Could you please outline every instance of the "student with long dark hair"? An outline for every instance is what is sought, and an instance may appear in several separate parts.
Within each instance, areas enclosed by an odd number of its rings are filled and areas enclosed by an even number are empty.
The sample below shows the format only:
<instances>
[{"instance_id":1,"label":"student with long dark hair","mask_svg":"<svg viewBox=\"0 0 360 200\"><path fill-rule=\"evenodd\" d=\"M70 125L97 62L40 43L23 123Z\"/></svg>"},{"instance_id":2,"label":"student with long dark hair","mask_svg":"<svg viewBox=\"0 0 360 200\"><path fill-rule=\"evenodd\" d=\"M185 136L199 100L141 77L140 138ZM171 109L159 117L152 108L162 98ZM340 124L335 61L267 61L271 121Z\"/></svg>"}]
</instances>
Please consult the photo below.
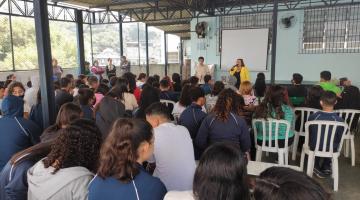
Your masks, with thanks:
<instances>
[{"instance_id":1,"label":"student with long dark hair","mask_svg":"<svg viewBox=\"0 0 360 200\"><path fill-rule=\"evenodd\" d=\"M130 72L124 73L122 77L128 80L129 88L129 92L133 94L134 94L135 97L138 103L140 102L141 92L142 92L140 88L136 86L136 75L135 75Z\"/></svg>"},{"instance_id":2,"label":"student with long dark hair","mask_svg":"<svg viewBox=\"0 0 360 200\"><path fill-rule=\"evenodd\" d=\"M154 137L153 130L150 124L142 120L136 119L119 119L113 125L109 135L105 141L101 149L99 165L97 175L91 183L89 187L89 200L108 199L106 200L120 199L134 199L138 200L142 199L157 200L163 199L166 193L166 189L163 183L159 179L148 174L142 166L143 163L151 157L154 150Z\"/></svg>"},{"instance_id":3,"label":"student with long dark hair","mask_svg":"<svg viewBox=\"0 0 360 200\"><path fill-rule=\"evenodd\" d=\"M188 85L183 86L180 96L180 97L179 101L175 104L173 109L172 114L178 114L180 115L186 108L187 107L192 103L191 99L190 94L191 85L190 84L186 84Z\"/></svg>"},{"instance_id":4,"label":"student with long dark hair","mask_svg":"<svg viewBox=\"0 0 360 200\"><path fill-rule=\"evenodd\" d=\"M77 105L73 103L65 103L60 109L57 116L55 124L50 126L46 129L45 129L43 133L40 137L42 141L47 140L46 137L54 137L51 135L58 135L58 131L65 128L69 126L70 123L77 119L80 119L82 116L82 112L81 108Z\"/></svg>"},{"instance_id":5,"label":"student with long dark hair","mask_svg":"<svg viewBox=\"0 0 360 200\"><path fill-rule=\"evenodd\" d=\"M35 164L28 172L28 185L29 183L28 196L28 200L43 199L59 200L66 199L87 199L88 189L88 185L93 177L93 173L96 169L99 156L100 147L102 140L100 131L93 121L85 119L81 119L76 121L66 128L59 131L59 135L51 147L51 151L46 157Z\"/></svg>"},{"instance_id":6,"label":"student with long dark hair","mask_svg":"<svg viewBox=\"0 0 360 200\"><path fill-rule=\"evenodd\" d=\"M136 86L141 88L143 84L145 84L147 76L145 73L140 73L138 76L136 83Z\"/></svg>"},{"instance_id":7,"label":"student with long dark hair","mask_svg":"<svg viewBox=\"0 0 360 200\"><path fill-rule=\"evenodd\" d=\"M212 111L203 121L198 132L195 140L195 144L199 149L203 151L209 146L214 143L224 141L228 141L239 144L243 152L249 152L251 143L247 124L241 115L242 115L242 108L244 105L244 99L231 89L225 89L220 93L217 101L215 106Z\"/></svg>"},{"instance_id":8,"label":"student with long dark hair","mask_svg":"<svg viewBox=\"0 0 360 200\"><path fill-rule=\"evenodd\" d=\"M122 117L126 117L127 115L125 108L125 105L121 102L121 98L119 96L119 92L117 92L118 88L114 86L110 91L95 108L95 113L96 123L97 125L100 129L102 133L104 139L106 138L112 125L117 119Z\"/></svg>"},{"instance_id":9,"label":"student with long dark hair","mask_svg":"<svg viewBox=\"0 0 360 200\"><path fill-rule=\"evenodd\" d=\"M160 91L155 88L146 84L145 84L142 91L140 101L139 107L135 112L135 117L138 118L144 119L146 118L145 111L151 104L158 102L160 102L159 92Z\"/></svg>"},{"instance_id":10,"label":"student with long dark hair","mask_svg":"<svg viewBox=\"0 0 360 200\"><path fill-rule=\"evenodd\" d=\"M257 76L254 86L255 94L257 97L264 97L266 90L265 74L263 73L258 73Z\"/></svg>"},{"instance_id":11,"label":"student with long dark hair","mask_svg":"<svg viewBox=\"0 0 360 200\"><path fill-rule=\"evenodd\" d=\"M172 78L173 88L174 92L181 92L182 90L181 82L181 78L180 74L176 73L174 73L172 74Z\"/></svg>"},{"instance_id":12,"label":"student with long dark hair","mask_svg":"<svg viewBox=\"0 0 360 200\"><path fill-rule=\"evenodd\" d=\"M215 83L212 91L211 94L206 96L206 102L205 106L207 111L210 112L214 105L215 105L218 98L219 93L223 90L224 90L225 86L223 82L221 81L216 81Z\"/></svg>"},{"instance_id":13,"label":"student with long dark hair","mask_svg":"<svg viewBox=\"0 0 360 200\"><path fill-rule=\"evenodd\" d=\"M305 106L310 108L321 109L322 109L320 103L320 98L324 92L324 91L320 86L316 85L317 86L311 86L313 87L309 88L306 99L305 100Z\"/></svg>"},{"instance_id":14,"label":"student with long dark hair","mask_svg":"<svg viewBox=\"0 0 360 200\"><path fill-rule=\"evenodd\" d=\"M133 94L129 92L130 86L128 80L123 78L119 78L117 81L115 88L117 88L117 93L118 91L121 102L125 105L125 109L128 111L132 111L136 109L138 106L138 104L134 94Z\"/></svg>"},{"instance_id":15,"label":"student with long dark hair","mask_svg":"<svg viewBox=\"0 0 360 200\"><path fill-rule=\"evenodd\" d=\"M81 110L82 110L83 116L84 118L89 119L94 119L94 113L93 106L96 102L96 98L93 90L92 90L88 88L80 88L78 92L78 98Z\"/></svg>"},{"instance_id":16,"label":"student with long dark hair","mask_svg":"<svg viewBox=\"0 0 360 200\"><path fill-rule=\"evenodd\" d=\"M292 109L286 102L284 91L285 89L278 85L274 85L269 87L266 93L263 101L256 109L254 114L254 118L261 119L266 119L270 118L278 120L286 120L292 125L295 118L294 113ZM280 123L278 133L279 147L283 147L285 143L286 125ZM290 127L290 131L288 136L289 140L288 141L289 145L291 145L293 141L294 132ZM263 140L268 140L268 138L263 138L263 135L259 134L257 137L258 144L261 145ZM261 133L264 127L258 122L254 128L257 128L258 132ZM273 129L271 134L275 134L275 129ZM273 141L276 137L272 137ZM275 125L272 126L275 127Z\"/></svg>"},{"instance_id":17,"label":"student with long dark hair","mask_svg":"<svg viewBox=\"0 0 360 200\"><path fill-rule=\"evenodd\" d=\"M250 200L250 193L247 181L247 161L244 155L240 150L239 145L227 142L220 142L209 147L204 153L200 160L195 173L192 192L187 191L185 192L169 192L164 199L167 200L174 200L178 199L187 200L241 200Z\"/></svg>"},{"instance_id":18,"label":"student with long dark hair","mask_svg":"<svg viewBox=\"0 0 360 200\"><path fill-rule=\"evenodd\" d=\"M310 177L305 174L306 173L296 171L288 168L282 167L271 167L261 173L259 177L256 180L256 184L254 192L254 199L257 200L307 200L330 200L331 196L320 184Z\"/></svg>"}]
</instances>

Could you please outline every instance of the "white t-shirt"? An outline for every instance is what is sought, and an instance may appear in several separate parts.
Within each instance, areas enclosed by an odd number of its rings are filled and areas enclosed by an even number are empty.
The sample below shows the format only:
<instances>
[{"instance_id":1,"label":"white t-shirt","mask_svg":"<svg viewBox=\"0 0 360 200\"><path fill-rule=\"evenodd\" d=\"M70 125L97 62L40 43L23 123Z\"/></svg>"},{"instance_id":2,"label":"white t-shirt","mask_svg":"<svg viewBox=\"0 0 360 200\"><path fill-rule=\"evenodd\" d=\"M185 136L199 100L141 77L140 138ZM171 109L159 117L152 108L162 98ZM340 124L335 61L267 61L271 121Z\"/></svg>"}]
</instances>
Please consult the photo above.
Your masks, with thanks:
<instances>
[{"instance_id":1,"label":"white t-shirt","mask_svg":"<svg viewBox=\"0 0 360 200\"><path fill-rule=\"evenodd\" d=\"M181 115L181 114L187 107L182 106L178 101L177 103L175 103L172 113L173 114L177 114ZM207 113L206 107L204 106L202 106L202 111L206 113Z\"/></svg>"},{"instance_id":2,"label":"white t-shirt","mask_svg":"<svg viewBox=\"0 0 360 200\"><path fill-rule=\"evenodd\" d=\"M179 114L179 115L187 108L183 106L178 102L176 103L175 103L172 113L173 114Z\"/></svg>"},{"instance_id":3,"label":"white t-shirt","mask_svg":"<svg viewBox=\"0 0 360 200\"><path fill-rule=\"evenodd\" d=\"M141 88L144 84L145 83L141 81L137 81L136 84L137 87Z\"/></svg>"},{"instance_id":4,"label":"white t-shirt","mask_svg":"<svg viewBox=\"0 0 360 200\"><path fill-rule=\"evenodd\" d=\"M164 200L193 200L195 199L192 191L181 191L183 192L175 191L171 191L169 192L165 195Z\"/></svg>"},{"instance_id":5,"label":"white t-shirt","mask_svg":"<svg viewBox=\"0 0 360 200\"><path fill-rule=\"evenodd\" d=\"M30 88L25 91L24 100L28 105L30 108L35 105L37 104L37 95L39 88L31 87L33 88Z\"/></svg>"},{"instance_id":6,"label":"white t-shirt","mask_svg":"<svg viewBox=\"0 0 360 200\"><path fill-rule=\"evenodd\" d=\"M125 92L127 93L122 94L124 95L124 100L121 102L125 105L125 109L128 110L132 111L136 109L138 106L137 100L136 99L134 95L135 94L129 93Z\"/></svg>"},{"instance_id":7,"label":"white t-shirt","mask_svg":"<svg viewBox=\"0 0 360 200\"><path fill-rule=\"evenodd\" d=\"M155 140L154 145L154 153L153 158L148 162L152 163L156 162L156 167L153 175L159 178L165 185L168 191L174 190L179 191L191 190L196 166L194 155L194 151L192 141L190 134L186 128L182 126L171 123L164 123L154 129Z\"/></svg>"},{"instance_id":8,"label":"white t-shirt","mask_svg":"<svg viewBox=\"0 0 360 200\"><path fill-rule=\"evenodd\" d=\"M202 84L204 83L204 79L205 75L209 75L210 73L210 71L208 65L204 64L202 65L198 64L196 67L195 72L195 76L199 78L199 83Z\"/></svg>"}]
</instances>

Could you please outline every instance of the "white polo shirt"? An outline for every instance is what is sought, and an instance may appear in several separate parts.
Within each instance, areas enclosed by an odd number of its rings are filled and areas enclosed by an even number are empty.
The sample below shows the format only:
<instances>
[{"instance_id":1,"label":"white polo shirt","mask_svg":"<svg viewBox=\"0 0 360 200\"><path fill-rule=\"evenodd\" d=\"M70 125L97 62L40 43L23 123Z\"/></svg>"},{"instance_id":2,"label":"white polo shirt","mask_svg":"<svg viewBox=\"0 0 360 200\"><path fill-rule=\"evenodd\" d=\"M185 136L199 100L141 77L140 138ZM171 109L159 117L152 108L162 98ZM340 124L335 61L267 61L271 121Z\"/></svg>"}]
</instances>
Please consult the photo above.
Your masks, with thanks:
<instances>
[{"instance_id":1,"label":"white polo shirt","mask_svg":"<svg viewBox=\"0 0 360 200\"><path fill-rule=\"evenodd\" d=\"M148 162L152 163L156 162L156 167L154 172L154 176L160 178L165 185L168 191L174 190L179 191L192 190L193 177L195 172L196 166L194 155L193 143L188 130L184 126L176 125L172 123L164 123L154 129L155 140L154 145L154 153L153 158Z\"/></svg>"}]
</instances>

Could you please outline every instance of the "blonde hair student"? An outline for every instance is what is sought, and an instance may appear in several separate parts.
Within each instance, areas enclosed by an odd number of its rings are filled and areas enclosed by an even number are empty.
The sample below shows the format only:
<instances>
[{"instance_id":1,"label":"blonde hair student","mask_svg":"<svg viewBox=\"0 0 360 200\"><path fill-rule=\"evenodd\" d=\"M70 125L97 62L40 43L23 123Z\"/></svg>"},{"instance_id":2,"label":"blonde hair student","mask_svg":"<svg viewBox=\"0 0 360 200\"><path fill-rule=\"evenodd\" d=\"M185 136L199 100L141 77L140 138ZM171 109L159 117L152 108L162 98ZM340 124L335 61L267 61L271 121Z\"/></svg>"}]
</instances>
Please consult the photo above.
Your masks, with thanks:
<instances>
[{"instance_id":1,"label":"blonde hair student","mask_svg":"<svg viewBox=\"0 0 360 200\"><path fill-rule=\"evenodd\" d=\"M246 106L253 105L258 105L258 103L255 95L254 94L251 82L249 81L245 81L240 84L239 92L242 96L244 98L245 104Z\"/></svg>"}]
</instances>

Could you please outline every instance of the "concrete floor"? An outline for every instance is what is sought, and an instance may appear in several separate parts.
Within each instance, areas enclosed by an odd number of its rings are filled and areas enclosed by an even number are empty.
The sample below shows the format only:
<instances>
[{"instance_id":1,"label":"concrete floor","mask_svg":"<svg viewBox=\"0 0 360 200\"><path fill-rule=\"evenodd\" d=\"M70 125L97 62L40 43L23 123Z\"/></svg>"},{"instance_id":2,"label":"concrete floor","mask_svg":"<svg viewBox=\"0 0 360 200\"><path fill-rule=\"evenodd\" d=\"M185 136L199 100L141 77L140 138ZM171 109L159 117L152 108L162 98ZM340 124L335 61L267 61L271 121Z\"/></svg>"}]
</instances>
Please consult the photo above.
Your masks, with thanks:
<instances>
[{"instance_id":1,"label":"concrete floor","mask_svg":"<svg viewBox=\"0 0 360 200\"><path fill-rule=\"evenodd\" d=\"M339 164L340 171L339 172L339 189L337 192L333 192L332 187L333 183L331 179L327 180L323 179L318 181L323 182L323 186L329 189L329 191L332 191L333 195L333 199L338 200L360 200L360 134L357 134L355 139L356 159L356 163L355 167L352 167L350 158L345 158L344 156L340 157Z\"/></svg>"},{"instance_id":2,"label":"concrete floor","mask_svg":"<svg viewBox=\"0 0 360 200\"><path fill-rule=\"evenodd\" d=\"M337 192L333 192L333 181L331 178L325 179L319 179L315 176L312 176L323 185L324 189L325 188L331 193L334 200L360 200L360 134L357 134L355 139L356 157L356 163L355 168L351 166L351 158L346 158L342 155L339 160L339 188ZM271 155L267 158L263 153L263 161L273 162L277 159L277 155ZM290 165L295 165L299 166L300 155L298 155L296 162L291 161L291 158L289 158ZM306 162L305 165L306 167Z\"/></svg>"}]
</instances>

